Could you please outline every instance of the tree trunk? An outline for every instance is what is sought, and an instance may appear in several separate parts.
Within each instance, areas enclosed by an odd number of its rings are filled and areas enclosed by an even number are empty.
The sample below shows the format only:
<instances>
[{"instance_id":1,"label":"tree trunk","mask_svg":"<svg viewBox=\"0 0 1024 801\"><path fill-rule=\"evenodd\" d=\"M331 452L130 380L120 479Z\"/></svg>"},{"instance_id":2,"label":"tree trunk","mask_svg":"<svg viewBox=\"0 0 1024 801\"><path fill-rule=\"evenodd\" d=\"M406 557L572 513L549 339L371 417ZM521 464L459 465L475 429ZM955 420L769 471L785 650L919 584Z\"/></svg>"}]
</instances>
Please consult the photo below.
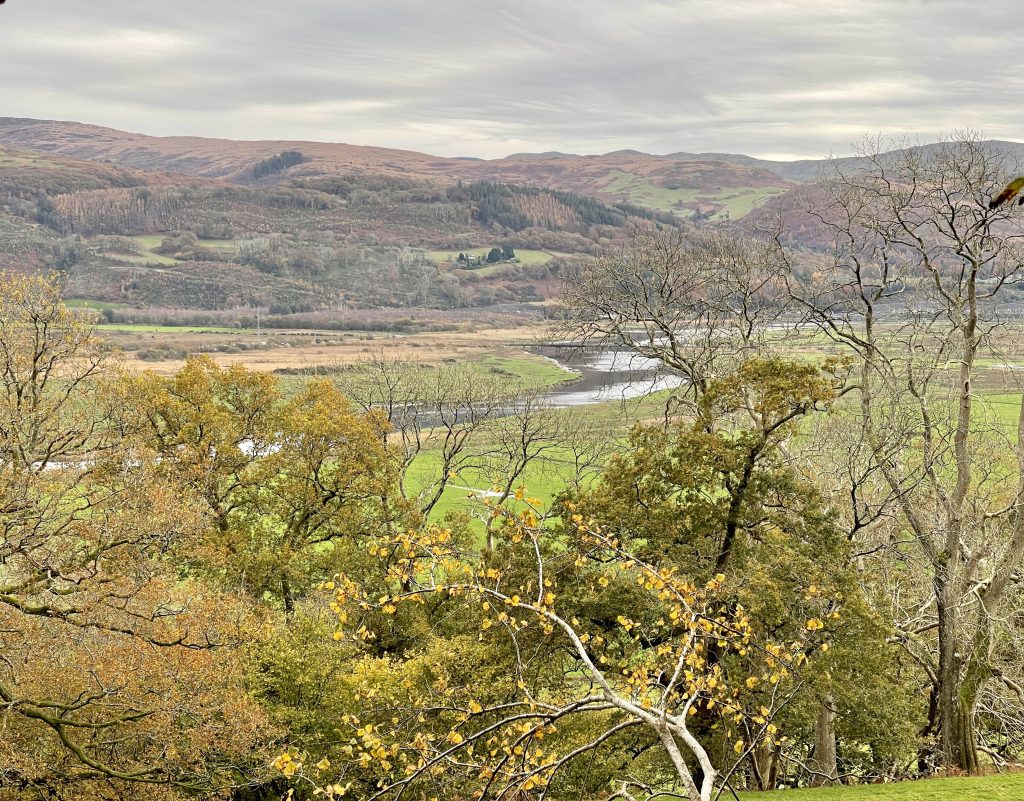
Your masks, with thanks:
<instances>
[{"instance_id":1,"label":"tree trunk","mask_svg":"<svg viewBox=\"0 0 1024 801\"><path fill-rule=\"evenodd\" d=\"M752 750L750 754L750 760L754 781L758 790L765 791L774 789L776 774L774 763L775 755L770 744L762 743Z\"/></svg>"},{"instance_id":2,"label":"tree trunk","mask_svg":"<svg viewBox=\"0 0 1024 801\"><path fill-rule=\"evenodd\" d=\"M953 724L948 738L943 737L944 752L948 764L970 775L976 775L980 773L977 746L977 739L974 724L974 706L959 698L952 722Z\"/></svg>"},{"instance_id":3,"label":"tree trunk","mask_svg":"<svg viewBox=\"0 0 1024 801\"><path fill-rule=\"evenodd\" d=\"M835 783L838 779L837 751L834 724L836 714L834 708L834 700L831 694L827 694L821 701L815 726L815 736L813 757L810 761L810 767L813 772L810 782L811 786L821 786Z\"/></svg>"},{"instance_id":4,"label":"tree trunk","mask_svg":"<svg viewBox=\"0 0 1024 801\"><path fill-rule=\"evenodd\" d=\"M280 581L281 585L282 599L286 616L290 618L294 611L294 599L289 582L286 576L282 576Z\"/></svg>"},{"instance_id":5,"label":"tree trunk","mask_svg":"<svg viewBox=\"0 0 1024 801\"><path fill-rule=\"evenodd\" d=\"M955 600L950 595L948 584L942 580L941 575L936 580L936 595L938 618L939 681L938 694L938 724L940 740L941 767L975 776L980 771L976 744L977 740L974 725L974 710L975 694L965 683L962 673L964 658L958 651L958 627L959 617L956 613Z\"/></svg>"}]
</instances>

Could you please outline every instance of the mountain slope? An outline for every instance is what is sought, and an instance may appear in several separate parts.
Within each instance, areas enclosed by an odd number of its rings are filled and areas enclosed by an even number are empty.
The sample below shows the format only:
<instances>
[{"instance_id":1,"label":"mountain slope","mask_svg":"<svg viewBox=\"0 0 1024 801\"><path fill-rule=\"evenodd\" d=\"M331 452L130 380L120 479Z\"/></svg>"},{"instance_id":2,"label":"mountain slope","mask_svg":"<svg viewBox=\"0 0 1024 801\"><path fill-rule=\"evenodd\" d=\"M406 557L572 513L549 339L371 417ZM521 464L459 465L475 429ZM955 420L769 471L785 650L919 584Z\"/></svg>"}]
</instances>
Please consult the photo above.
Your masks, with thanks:
<instances>
[{"instance_id":1,"label":"mountain slope","mask_svg":"<svg viewBox=\"0 0 1024 801\"><path fill-rule=\"evenodd\" d=\"M761 166L736 161L651 155L628 150L594 157L558 153L520 154L497 160L442 158L409 151L331 143L295 141L240 141L191 137L155 137L73 122L0 118L0 144L112 164L139 170L168 172L241 183L280 183L292 180L369 174L420 181L442 186L481 180L523 184L602 197L613 202L626 202L682 216L710 217L727 213L740 217L762 200L790 189L794 183ZM286 153L302 154L292 165L264 172L261 166Z\"/></svg>"}]
</instances>

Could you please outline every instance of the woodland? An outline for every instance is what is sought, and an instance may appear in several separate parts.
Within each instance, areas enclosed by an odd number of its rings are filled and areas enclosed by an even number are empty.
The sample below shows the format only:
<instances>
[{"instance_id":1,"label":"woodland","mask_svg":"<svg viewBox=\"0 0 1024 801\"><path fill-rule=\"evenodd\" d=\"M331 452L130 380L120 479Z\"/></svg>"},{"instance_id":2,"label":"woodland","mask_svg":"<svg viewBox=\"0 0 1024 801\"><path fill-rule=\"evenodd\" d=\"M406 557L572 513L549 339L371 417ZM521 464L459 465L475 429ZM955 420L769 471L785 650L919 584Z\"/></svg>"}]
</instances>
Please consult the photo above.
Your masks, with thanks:
<instances>
[{"instance_id":1,"label":"woodland","mask_svg":"<svg viewBox=\"0 0 1024 801\"><path fill-rule=\"evenodd\" d=\"M839 163L751 227L702 225L574 194L480 181L432 191L383 180L379 189L319 181L261 190L245 187L88 186L8 194L0 323L0 799L552 799L751 799L766 791L993 774L1010 780L1024 759L1024 438L1017 290L1024 276L1024 211L990 201L1011 175L1004 156L970 135L935 147L866 151L855 165ZM546 246L581 256L547 267L546 339L650 359L683 381L649 400L634 424L550 406L541 390L454 361L428 371L380 353L351 368L295 380L194 354L173 374L126 370L98 326L124 309L68 308L92 278L95 298L114 297L112 255L160 225L159 262L137 268L130 292L159 307L174 292L188 309L223 310L238 301L288 314L321 309L324 293L344 292L351 307L473 303L472 281L429 266L422 249L393 241L395 281L380 273L381 246L340 236L375 204L390 205L389 231L440 221L450 233L436 248L502 247ZM246 180L256 181L306 166L299 151L256 162ZM238 237L247 226L230 265L240 283L226 290L211 241ZM530 484L540 461L558 462L558 486L545 498ZM454 511L441 500L468 482L471 503ZM272 231L270 205L307 233Z\"/></svg>"}]
</instances>

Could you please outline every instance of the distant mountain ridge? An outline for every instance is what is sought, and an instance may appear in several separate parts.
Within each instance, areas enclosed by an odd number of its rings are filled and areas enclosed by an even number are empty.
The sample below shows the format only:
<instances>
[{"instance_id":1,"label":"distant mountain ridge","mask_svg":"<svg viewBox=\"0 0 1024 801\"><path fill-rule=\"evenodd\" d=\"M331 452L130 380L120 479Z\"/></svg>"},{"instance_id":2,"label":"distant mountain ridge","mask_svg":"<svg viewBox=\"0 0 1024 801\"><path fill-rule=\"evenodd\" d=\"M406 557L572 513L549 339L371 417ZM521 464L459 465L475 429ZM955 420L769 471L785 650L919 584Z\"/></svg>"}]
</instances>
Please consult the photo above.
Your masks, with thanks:
<instances>
[{"instance_id":1,"label":"distant mountain ridge","mask_svg":"<svg viewBox=\"0 0 1024 801\"><path fill-rule=\"evenodd\" d=\"M624 202L686 217L742 216L763 200L791 189L795 182L755 163L701 158L690 154L657 156L629 150L594 156L559 153L516 154L502 159L445 158L411 151L333 143L292 140L244 141L183 136L156 137L76 122L0 117L0 145L109 164L133 170L168 173L235 183L274 183L370 174L446 186L461 182L487 181L528 185L589 195L612 203ZM254 170L260 163L292 150L302 154L302 162L254 179Z\"/></svg>"},{"instance_id":2,"label":"distant mountain ridge","mask_svg":"<svg viewBox=\"0 0 1024 801\"><path fill-rule=\"evenodd\" d=\"M858 157L777 161L730 153L681 151L658 156L628 149L593 156L558 152L518 153L499 159L486 160L469 157L441 157L411 151L368 146L294 140L245 141L185 136L157 137L77 122L0 117L0 145L113 165L130 170L177 174L214 181L272 184L343 177L349 175L375 175L441 186L478 181L519 184L589 195L613 203L625 202L690 219L738 219L769 200L816 178L825 164L856 168ZM1009 162L1024 162L1024 143L992 140L991 145L1005 152ZM257 167L284 153L301 153L299 163L268 171Z\"/></svg>"}]
</instances>

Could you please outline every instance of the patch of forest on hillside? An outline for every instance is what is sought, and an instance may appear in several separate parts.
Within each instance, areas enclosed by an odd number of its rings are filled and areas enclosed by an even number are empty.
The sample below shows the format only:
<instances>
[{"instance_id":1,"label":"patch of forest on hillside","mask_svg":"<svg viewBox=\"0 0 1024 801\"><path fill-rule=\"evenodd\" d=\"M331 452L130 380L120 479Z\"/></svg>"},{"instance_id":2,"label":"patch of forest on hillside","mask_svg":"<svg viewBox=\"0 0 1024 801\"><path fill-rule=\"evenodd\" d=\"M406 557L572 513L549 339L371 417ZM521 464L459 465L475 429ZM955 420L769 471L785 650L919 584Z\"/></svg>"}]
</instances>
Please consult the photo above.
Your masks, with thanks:
<instances>
[{"instance_id":1,"label":"patch of forest on hillside","mask_svg":"<svg viewBox=\"0 0 1024 801\"><path fill-rule=\"evenodd\" d=\"M275 315L349 309L421 307L443 309L505 307L543 302L554 293L565 258L588 257L627 239L635 228L677 226L673 217L626 204L611 205L577 194L486 181L443 186L398 177L357 174L325 178L299 178L286 184L251 186L146 175L105 165L25 156L9 164L0 160L0 226L10 234L0 238L0 266L63 273L71 296L138 307L175 307L211 310L257 306ZM434 261L427 251L496 246L558 253L542 264L520 264L476 276ZM286 152L253 166L251 176L259 178L301 163L302 154Z\"/></svg>"}]
</instances>

